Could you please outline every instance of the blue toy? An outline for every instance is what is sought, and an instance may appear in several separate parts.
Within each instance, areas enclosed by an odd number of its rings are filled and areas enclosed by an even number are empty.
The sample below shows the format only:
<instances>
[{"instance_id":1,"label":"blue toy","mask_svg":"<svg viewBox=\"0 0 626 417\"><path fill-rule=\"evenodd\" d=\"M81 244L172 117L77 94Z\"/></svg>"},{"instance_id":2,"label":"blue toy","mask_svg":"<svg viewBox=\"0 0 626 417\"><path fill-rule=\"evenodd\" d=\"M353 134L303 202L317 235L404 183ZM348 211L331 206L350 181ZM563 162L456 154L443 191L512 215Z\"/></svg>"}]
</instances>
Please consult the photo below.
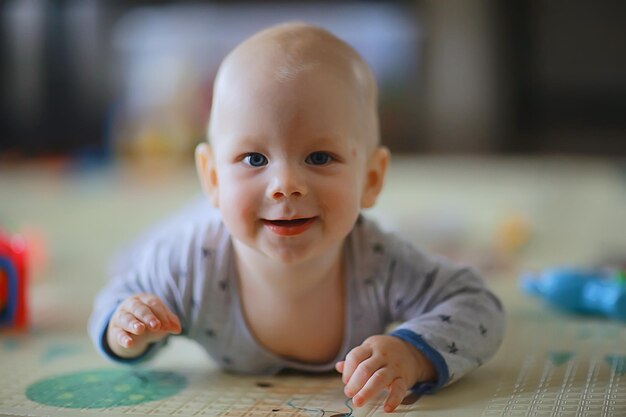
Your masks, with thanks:
<instances>
[{"instance_id":1,"label":"blue toy","mask_svg":"<svg viewBox=\"0 0 626 417\"><path fill-rule=\"evenodd\" d=\"M549 304L566 311L583 314L599 314L615 319L626 321L626 271L603 269L556 268L544 270L537 275L527 274L521 278L522 289L527 293L539 296L547 300Z\"/></svg>"}]
</instances>

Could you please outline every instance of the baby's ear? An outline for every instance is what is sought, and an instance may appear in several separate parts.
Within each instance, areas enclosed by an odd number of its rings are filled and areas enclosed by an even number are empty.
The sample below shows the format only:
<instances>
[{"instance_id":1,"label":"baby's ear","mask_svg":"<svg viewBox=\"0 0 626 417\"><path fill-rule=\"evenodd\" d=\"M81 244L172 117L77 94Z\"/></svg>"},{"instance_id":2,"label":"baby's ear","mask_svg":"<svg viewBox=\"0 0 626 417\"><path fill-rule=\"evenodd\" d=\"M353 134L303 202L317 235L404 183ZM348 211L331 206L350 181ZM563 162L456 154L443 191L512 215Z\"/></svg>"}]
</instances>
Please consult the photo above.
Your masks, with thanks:
<instances>
[{"instance_id":1,"label":"baby's ear","mask_svg":"<svg viewBox=\"0 0 626 417\"><path fill-rule=\"evenodd\" d=\"M195 154L195 159L197 172L203 189L209 198L213 206L217 208L219 203L218 194L218 180L213 151L208 143L201 143L196 147Z\"/></svg>"},{"instance_id":2,"label":"baby's ear","mask_svg":"<svg viewBox=\"0 0 626 417\"><path fill-rule=\"evenodd\" d=\"M389 150L386 147L380 146L372 153L368 162L364 187L361 199L361 208L369 208L374 205L382 189L389 162L390 156Z\"/></svg>"}]
</instances>

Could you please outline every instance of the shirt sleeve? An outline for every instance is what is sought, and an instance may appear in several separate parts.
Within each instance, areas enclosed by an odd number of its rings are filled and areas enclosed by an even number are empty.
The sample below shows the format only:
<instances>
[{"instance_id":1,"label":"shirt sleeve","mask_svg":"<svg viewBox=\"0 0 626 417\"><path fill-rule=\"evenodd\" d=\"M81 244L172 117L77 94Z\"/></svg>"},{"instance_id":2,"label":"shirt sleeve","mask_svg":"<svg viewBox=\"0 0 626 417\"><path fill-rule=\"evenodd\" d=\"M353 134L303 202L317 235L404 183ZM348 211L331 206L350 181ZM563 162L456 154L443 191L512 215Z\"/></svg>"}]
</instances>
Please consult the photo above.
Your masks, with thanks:
<instances>
[{"instance_id":1,"label":"shirt sleeve","mask_svg":"<svg viewBox=\"0 0 626 417\"><path fill-rule=\"evenodd\" d=\"M374 247L378 246L383 255L379 260L382 281L379 290L383 310L388 322L400 324L390 333L418 348L435 366L438 377L436 382L416 385L413 390L419 393L430 393L459 379L464 375L481 365L494 355L503 340L505 328L505 314L501 302L486 286L482 278L472 268L456 265L442 258L431 256L419 251L412 245L389 234L374 234Z\"/></svg>"}]
</instances>

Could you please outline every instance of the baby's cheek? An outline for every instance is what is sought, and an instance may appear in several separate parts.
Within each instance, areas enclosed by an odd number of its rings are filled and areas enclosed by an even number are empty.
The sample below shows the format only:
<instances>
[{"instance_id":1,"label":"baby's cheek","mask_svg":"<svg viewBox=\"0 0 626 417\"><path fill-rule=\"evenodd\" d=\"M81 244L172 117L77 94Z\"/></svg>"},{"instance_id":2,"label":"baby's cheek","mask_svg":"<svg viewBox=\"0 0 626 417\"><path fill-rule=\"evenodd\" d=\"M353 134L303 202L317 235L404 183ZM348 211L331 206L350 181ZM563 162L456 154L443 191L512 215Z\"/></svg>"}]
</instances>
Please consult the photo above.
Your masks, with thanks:
<instances>
[{"instance_id":1,"label":"baby's cheek","mask_svg":"<svg viewBox=\"0 0 626 417\"><path fill-rule=\"evenodd\" d=\"M360 209L360 195L357 191L355 184L350 183L339 189L336 187L329 191L327 199L329 206L331 206L333 211L337 213L343 219L355 218Z\"/></svg>"},{"instance_id":2,"label":"baby's cheek","mask_svg":"<svg viewBox=\"0 0 626 417\"><path fill-rule=\"evenodd\" d=\"M239 208L231 206L230 210L226 210L222 209L222 217L225 224L231 234L240 239L247 240L246 237L249 237L253 230L252 224L245 212Z\"/></svg>"},{"instance_id":3,"label":"baby's cheek","mask_svg":"<svg viewBox=\"0 0 626 417\"><path fill-rule=\"evenodd\" d=\"M242 238L251 231L250 223L250 214L249 216L250 209L244 196L232 191L225 191L220 197L220 211L224 222L229 232L237 237Z\"/></svg>"}]
</instances>

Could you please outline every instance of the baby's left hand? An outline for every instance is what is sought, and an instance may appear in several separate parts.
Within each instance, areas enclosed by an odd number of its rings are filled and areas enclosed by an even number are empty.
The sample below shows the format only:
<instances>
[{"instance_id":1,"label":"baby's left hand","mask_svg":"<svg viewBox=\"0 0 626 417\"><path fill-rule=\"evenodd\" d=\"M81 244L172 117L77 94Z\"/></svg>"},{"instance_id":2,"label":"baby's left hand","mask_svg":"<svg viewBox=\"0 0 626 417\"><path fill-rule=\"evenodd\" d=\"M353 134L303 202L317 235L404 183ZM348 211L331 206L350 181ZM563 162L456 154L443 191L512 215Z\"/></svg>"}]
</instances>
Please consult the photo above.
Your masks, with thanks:
<instances>
[{"instance_id":1,"label":"baby's left hand","mask_svg":"<svg viewBox=\"0 0 626 417\"><path fill-rule=\"evenodd\" d=\"M336 364L336 368L342 375L342 380L345 385L344 391L345 395L353 399L353 404L358 407L364 404L385 388L389 391L384 403L384 412L391 412L401 403L408 389L418 382L435 380L435 370L432 364L423 354L410 344L394 336L382 335L376 335L368 338L359 346L351 350L347 355L345 361L341 361Z\"/></svg>"}]
</instances>

